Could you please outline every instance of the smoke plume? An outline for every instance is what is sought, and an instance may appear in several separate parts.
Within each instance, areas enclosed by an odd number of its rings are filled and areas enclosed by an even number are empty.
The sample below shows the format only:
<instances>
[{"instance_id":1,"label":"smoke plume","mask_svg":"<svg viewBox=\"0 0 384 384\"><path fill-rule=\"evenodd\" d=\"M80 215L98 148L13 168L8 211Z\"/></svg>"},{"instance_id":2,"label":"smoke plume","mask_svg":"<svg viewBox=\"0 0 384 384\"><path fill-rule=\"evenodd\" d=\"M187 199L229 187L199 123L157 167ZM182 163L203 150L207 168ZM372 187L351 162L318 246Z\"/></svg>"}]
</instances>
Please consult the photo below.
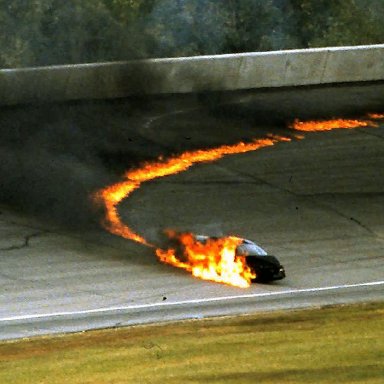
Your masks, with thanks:
<instances>
[{"instance_id":1,"label":"smoke plume","mask_svg":"<svg viewBox=\"0 0 384 384\"><path fill-rule=\"evenodd\" d=\"M89 197L92 192L113 181L119 176L120 171L137 163L145 156L152 157L146 152L149 147L148 142L135 132L134 125L128 126L124 119L127 115L120 112L130 104L108 103L85 103L58 105L50 104L32 107L24 106L0 109L0 202L10 205L30 214L35 214L56 222L74 227L94 225L99 221ZM151 149L152 155L156 155L159 151L152 145ZM114 116L114 120L109 120L110 116Z\"/></svg>"}]
</instances>

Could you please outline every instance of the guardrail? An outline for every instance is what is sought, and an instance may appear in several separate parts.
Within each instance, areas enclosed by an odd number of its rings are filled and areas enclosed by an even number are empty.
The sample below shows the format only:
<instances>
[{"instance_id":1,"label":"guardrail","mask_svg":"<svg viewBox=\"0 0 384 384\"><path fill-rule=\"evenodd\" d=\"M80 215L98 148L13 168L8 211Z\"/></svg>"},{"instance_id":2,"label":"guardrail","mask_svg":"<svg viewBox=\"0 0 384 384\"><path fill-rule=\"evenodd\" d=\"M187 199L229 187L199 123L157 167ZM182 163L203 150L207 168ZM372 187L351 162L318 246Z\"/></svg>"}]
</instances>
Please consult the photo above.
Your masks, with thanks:
<instances>
[{"instance_id":1,"label":"guardrail","mask_svg":"<svg viewBox=\"0 0 384 384\"><path fill-rule=\"evenodd\" d=\"M118 98L136 95L147 95L240 90L260 88L310 85L384 80L384 44L377 45L307 49L188 57L152 59L134 61L67 65L0 70L0 105L9 105L51 101Z\"/></svg>"}]
</instances>

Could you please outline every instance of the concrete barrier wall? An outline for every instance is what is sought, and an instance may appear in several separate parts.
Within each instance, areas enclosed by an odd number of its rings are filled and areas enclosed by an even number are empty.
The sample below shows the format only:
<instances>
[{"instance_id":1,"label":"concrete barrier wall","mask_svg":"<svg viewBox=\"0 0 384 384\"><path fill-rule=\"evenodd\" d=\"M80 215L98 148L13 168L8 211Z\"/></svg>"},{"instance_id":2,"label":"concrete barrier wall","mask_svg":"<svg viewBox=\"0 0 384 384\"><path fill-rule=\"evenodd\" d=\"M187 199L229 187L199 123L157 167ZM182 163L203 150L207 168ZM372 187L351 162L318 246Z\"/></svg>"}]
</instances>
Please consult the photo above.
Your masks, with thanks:
<instances>
[{"instance_id":1,"label":"concrete barrier wall","mask_svg":"<svg viewBox=\"0 0 384 384\"><path fill-rule=\"evenodd\" d=\"M118 98L140 94L149 95L160 94L239 90L259 88L309 85L384 80L384 44L378 45L343 47L233 54L176 58L152 59L137 61L86 64L0 70L0 105L7 105L50 101Z\"/></svg>"}]
</instances>

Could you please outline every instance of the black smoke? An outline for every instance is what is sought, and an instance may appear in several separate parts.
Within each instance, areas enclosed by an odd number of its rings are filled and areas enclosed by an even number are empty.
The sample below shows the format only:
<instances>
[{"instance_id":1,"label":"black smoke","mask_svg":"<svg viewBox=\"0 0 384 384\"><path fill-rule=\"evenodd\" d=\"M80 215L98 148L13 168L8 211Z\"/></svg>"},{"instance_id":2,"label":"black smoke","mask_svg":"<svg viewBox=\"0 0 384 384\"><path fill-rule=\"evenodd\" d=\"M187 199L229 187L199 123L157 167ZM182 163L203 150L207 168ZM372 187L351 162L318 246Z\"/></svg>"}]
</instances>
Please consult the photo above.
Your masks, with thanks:
<instances>
[{"instance_id":1,"label":"black smoke","mask_svg":"<svg viewBox=\"0 0 384 384\"><path fill-rule=\"evenodd\" d=\"M1 6L0 67L40 65L128 59L146 56L172 56L290 48L297 48L314 44L324 24L329 41L356 29L361 42L381 35L374 29L362 34L367 22L373 28L382 19L361 17L363 10L373 17L382 8L382 1L341 1L257 0L231 1L215 2L204 0L150 0L133 14L111 5L119 2L85 0L81 2L50 0L34 2L16 1L0 1ZM142 136L138 128L144 124L148 110L146 101L137 99L132 101L86 102L8 107L0 107L0 201L32 214L36 214L70 226L98 225L99 216L89 198L94 191L118 179L125 169L134 166L143 160L171 153L175 147L180 152L186 145L181 140L167 148ZM281 102L271 93L269 102L264 94L249 103L217 110L220 117L226 115L250 121L252 126L259 120L267 121L276 114L276 104L280 120L321 115L329 111L327 104L313 103L311 108L301 108L307 115L296 109L308 97L298 95L295 90L296 103L291 95ZM344 103L349 108L348 113L357 111L361 102L357 97ZM339 17L344 22L338 31L329 23ZM192 135L183 131L188 124L184 124L178 131L191 142ZM150 74L140 73L137 78L144 83ZM351 12L346 12L345 4L352 4ZM357 29L353 20L363 20ZM195 146L202 146L206 143L196 141ZM328 101L333 104L333 98L321 98ZM192 117L189 124L195 125Z\"/></svg>"},{"instance_id":2,"label":"black smoke","mask_svg":"<svg viewBox=\"0 0 384 384\"><path fill-rule=\"evenodd\" d=\"M149 142L138 133L136 124L128 121L132 104L137 111L137 102L115 102L87 102L30 106L4 107L0 108L0 203L6 204L27 213L39 216L57 223L72 227L99 226L101 211L96 210L90 196L94 191L119 179L125 169L136 165L144 159L156 156L163 151L154 144Z\"/></svg>"}]
</instances>

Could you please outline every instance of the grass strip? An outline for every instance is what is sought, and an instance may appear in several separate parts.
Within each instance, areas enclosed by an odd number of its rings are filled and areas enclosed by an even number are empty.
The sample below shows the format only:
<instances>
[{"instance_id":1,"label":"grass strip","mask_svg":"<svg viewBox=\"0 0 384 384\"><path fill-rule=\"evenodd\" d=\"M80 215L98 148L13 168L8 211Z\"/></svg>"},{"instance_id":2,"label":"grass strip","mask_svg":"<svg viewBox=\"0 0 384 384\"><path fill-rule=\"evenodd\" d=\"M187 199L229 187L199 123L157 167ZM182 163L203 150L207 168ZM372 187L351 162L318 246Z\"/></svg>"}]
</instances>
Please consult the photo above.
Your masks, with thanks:
<instances>
[{"instance_id":1,"label":"grass strip","mask_svg":"<svg viewBox=\"0 0 384 384\"><path fill-rule=\"evenodd\" d=\"M66 335L34 338L0 343L0 383L72 383L254 383L384 383L384 303L364 304L287 312L268 313L237 317L191 321L161 325L141 326L95 331Z\"/></svg>"}]
</instances>

